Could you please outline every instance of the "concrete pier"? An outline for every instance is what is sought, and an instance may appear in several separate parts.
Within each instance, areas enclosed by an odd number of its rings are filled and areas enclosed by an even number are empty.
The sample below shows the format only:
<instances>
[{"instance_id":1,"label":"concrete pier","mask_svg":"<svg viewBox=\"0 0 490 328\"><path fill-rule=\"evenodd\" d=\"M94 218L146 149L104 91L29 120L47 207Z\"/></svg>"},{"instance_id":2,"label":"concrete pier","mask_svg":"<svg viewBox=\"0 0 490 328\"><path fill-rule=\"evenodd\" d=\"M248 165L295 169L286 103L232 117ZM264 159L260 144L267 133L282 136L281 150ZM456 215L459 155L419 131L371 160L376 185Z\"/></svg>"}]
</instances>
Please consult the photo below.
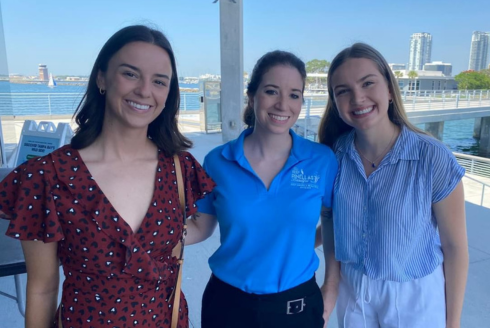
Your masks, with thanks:
<instances>
[{"instance_id":1,"label":"concrete pier","mask_svg":"<svg viewBox=\"0 0 490 328\"><path fill-rule=\"evenodd\" d=\"M473 137L476 139L480 139L481 133L481 122L482 118L475 118L474 128Z\"/></svg>"},{"instance_id":2,"label":"concrete pier","mask_svg":"<svg viewBox=\"0 0 490 328\"><path fill-rule=\"evenodd\" d=\"M443 134L444 128L444 122L433 122L429 123L426 123L425 126L425 131L426 131L431 134L431 135L437 139L442 141Z\"/></svg>"},{"instance_id":3,"label":"concrete pier","mask_svg":"<svg viewBox=\"0 0 490 328\"><path fill-rule=\"evenodd\" d=\"M485 118L481 118L480 136L479 149L479 155L485 157L489 157L490 155L490 117L483 117Z\"/></svg>"}]
</instances>

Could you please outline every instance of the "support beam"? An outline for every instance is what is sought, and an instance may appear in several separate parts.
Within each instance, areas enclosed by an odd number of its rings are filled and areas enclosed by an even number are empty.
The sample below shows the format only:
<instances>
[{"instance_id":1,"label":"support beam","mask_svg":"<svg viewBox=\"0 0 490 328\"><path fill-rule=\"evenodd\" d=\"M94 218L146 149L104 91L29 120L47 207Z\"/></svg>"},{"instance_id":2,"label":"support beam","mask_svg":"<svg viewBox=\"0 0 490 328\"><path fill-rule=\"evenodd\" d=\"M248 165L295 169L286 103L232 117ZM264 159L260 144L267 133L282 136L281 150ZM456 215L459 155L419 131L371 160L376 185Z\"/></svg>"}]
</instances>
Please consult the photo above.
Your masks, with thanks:
<instances>
[{"instance_id":1,"label":"support beam","mask_svg":"<svg viewBox=\"0 0 490 328\"><path fill-rule=\"evenodd\" d=\"M480 139L481 133L481 122L482 118L475 118L474 127L473 137L476 139Z\"/></svg>"},{"instance_id":2,"label":"support beam","mask_svg":"<svg viewBox=\"0 0 490 328\"><path fill-rule=\"evenodd\" d=\"M0 5L0 76L3 76L7 78L9 77L8 67L7 56L5 38L4 33L3 20L1 4ZM1 92L5 92L7 91L3 91Z\"/></svg>"},{"instance_id":3,"label":"support beam","mask_svg":"<svg viewBox=\"0 0 490 328\"><path fill-rule=\"evenodd\" d=\"M483 157L490 157L490 117L485 117L481 119L481 130L479 145L479 155Z\"/></svg>"},{"instance_id":4,"label":"support beam","mask_svg":"<svg viewBox=\"0 0 490 328\"><path fill-rule=\"evenodd\" d=\"M220 15L221 81L221 106L222 136L223 142L227 142L238 137L242 129L241 113L244 107L243 98L244 87L243 78L243 5L242 0L220 0Z\"/></svg>"},{"instance_id":5,"label":"support beam","mask_svg":"<svg viewBox=\"0 0 490 328\"><path fill-rule=\"evenodd\" d=\"M17 143L17 139L9 140L8 136L15 136L15 124L2 124L2 120L0 117L0 167L7 165L7 159L6 154L5 143ZM7 78L9 77L7 57L5 38L4 35L3 20L1 4L0 5L0 76ZM5 94L2 100L2 109L5 114L9 115L9 114L13 115L10 87L10 83L2 83L1 92Z\"/></svg>"},{"instance_id":6,"label":"support beam","mask_svg":"<svg viewBox=\"0 0 490 328\"><path fill-rule=\"evenodd\" d=\"M442 141L443 134L444 128L444 122L434 122L432 123L426 123L425 126L425 130L437 139Z\"/></svg>"}]
</instances>

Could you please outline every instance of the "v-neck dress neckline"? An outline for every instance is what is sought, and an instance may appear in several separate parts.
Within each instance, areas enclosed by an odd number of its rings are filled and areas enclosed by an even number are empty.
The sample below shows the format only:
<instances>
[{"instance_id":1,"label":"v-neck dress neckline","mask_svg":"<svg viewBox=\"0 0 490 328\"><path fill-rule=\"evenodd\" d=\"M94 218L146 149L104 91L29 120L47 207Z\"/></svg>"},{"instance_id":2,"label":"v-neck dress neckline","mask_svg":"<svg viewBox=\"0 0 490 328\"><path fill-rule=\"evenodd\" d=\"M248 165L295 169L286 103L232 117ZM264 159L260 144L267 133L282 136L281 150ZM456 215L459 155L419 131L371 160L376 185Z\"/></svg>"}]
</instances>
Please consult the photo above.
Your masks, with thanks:
<instances>
[{"instance_id":1,"label":"v-neck dress neckline","mask_svg":"<svg viewBox=\"0 0 490 328\"><path fill-rule=\"evenodd\" d=\"M157 184L162 181L163 177L161 176L162 170L161 164L164 160L162 152L158 148L157 161L158 161L154 178L153 179L153 191L150 203L147 209L141 222L136 230L132 229L128 222L121 216L116 208L111 201L106 195L100 186L97 181L93 176L78 150L72 150L75 157L80 159L81 167L82 170L88 172L92 181L94 182L95 188L101 192L107 200L109 204L114 210L118 219L122 222L124 226L128 226L130 231L134 236L143 231L142 227L150 214L150 213L155 206L157 189Z\"/></svg>"}]
</instances>

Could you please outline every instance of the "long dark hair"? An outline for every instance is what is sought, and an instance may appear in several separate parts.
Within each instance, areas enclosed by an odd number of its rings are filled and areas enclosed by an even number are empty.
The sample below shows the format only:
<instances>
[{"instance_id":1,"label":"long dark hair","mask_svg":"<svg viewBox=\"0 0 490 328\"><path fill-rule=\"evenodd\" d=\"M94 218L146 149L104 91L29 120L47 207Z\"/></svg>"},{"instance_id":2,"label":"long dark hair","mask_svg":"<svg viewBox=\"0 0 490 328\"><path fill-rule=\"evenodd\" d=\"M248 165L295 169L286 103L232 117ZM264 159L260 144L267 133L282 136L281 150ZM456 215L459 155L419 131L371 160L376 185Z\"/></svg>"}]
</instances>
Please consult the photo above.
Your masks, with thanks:
<instances>
[{"instance_id":1,"label":"long dark hair","mask_svg":"<svg viewBox=\"0 0 490 328\"><path fill-rule=\"evenodd\" d=\"M416 132L426 134L425 132L417 128L409 121L404 109L400 90L396 79L388 64L382 55L375 48L363 43L356 43L351 46L341 51L334 59L330 65L327 78L328 92L328 102L318 130L319 142L332 147L340 136L353 128L344 122L339 115L338 109L335 103L332 82L333 75L337 69L349 59L354 58L365 58L371 60L377 67L379 71L386 81L392 98L392 102L389 106L388 110L388 114L390 121L399 126L404 126Z\"/></svg>"},{"instance_id":2,"label":"long dark hair","mask_svg":"<svg viewBox=\"0 0 490 328\"><path fill-rule=\"evenodd\" d=\"M255 114L254 109L251 105L251 101L255 95L264 75L273 67L280 65L290 66L297 69L301 76L303 81L302 94L304 90L306 77L306 70L304 62L292 53L284 51L276 50L277 51L268 52L259 59L254 67L249 84L248 83L247 91L248 101L244 111L243 118L244 123L249 127L253 127L255 124Z\"/></svg>"},{"instance_id":3,"label":"long dark hair","mask_svg":"<svg viewBox=\"0 0 490 328\"><path fill-rule=\"evenodd\" d=\"M103 46L94 64L88 83L87 89L74 115L78 127L74 136L71 141L71 146L75 149L81 149L87 147L93 143L101 133L104 122L104 118L106 102L105 96L100 93L97 84L97 78L99 71L106 72L111 58L123 47L128 43L140 41L149 43L160 47L166 51L170 58L172 69L172 74L169 93L165 104L165 108L157 118L148 125L148 136L165 154L169 156L192 147L192 142L179 132L176 117L180 104L180 95L177 72L174 54L171 45L163 33L143 25L135 25L123 28L114 34Z\"/></svg>"}]
</instances>

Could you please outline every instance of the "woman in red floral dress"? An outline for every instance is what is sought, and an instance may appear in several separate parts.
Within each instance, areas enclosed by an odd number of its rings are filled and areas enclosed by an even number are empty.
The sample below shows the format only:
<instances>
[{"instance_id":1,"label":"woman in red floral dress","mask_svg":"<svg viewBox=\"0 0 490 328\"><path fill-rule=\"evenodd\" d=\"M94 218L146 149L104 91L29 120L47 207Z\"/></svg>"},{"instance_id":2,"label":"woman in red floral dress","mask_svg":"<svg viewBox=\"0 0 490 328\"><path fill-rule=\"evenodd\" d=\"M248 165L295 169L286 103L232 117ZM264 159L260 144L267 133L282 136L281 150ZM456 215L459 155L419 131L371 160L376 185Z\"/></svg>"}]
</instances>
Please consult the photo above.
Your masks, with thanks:
<instances>
[{"instance_id":1,"label":"woman in red floral dress","mask_svg":"<svg viewBox=\"0 0 490 328\"><path fill-rule=\"evenodd\" d=\"M0 192L0 214L11 221L6 234L22 241L28 271L26 328L59 327L59 317L63 327L170 327L174 291L178 271L177 260L170 254L182 236L183 215L179 202L173 155L179 154L185 190L187 216L196 212L195 202L212 189L214 184L194 158L186 150L193 144L178 131L176 117L179 106L179 91L175 60L171 46L163 34L144 26L130 26L119 31L108 40L97 57L84 98L76 113L77 131L70 144L59 149L46 156L30 160L17 168L2 181ZM182 294L180 305L179 327L188 327L188 304ZM65 274L61 306L57 305L60 260Z\"/></svg>"}]
</instances>

